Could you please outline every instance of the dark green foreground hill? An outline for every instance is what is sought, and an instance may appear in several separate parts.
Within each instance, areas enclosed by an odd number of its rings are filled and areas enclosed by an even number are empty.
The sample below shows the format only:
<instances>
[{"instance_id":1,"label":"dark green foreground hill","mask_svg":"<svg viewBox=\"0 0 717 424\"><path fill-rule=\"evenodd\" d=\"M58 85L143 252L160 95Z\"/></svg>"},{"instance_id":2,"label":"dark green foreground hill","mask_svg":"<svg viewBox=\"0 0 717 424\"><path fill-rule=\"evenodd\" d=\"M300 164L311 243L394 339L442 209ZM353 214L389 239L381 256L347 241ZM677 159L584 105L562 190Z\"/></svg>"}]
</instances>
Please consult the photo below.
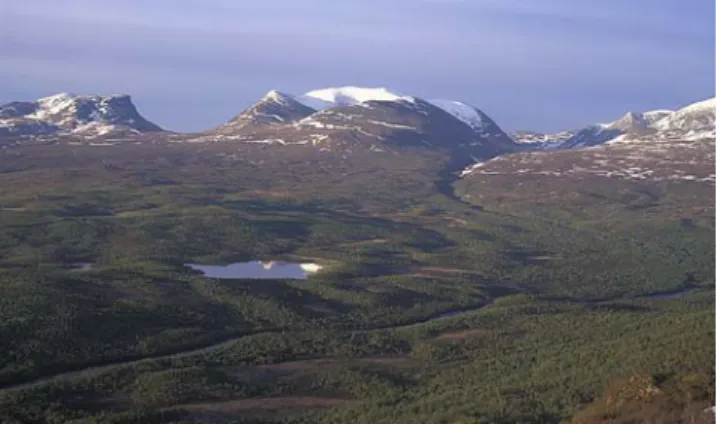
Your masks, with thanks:
<instances>
[{"instance_id":1,"label":"dark green foreground hill","mask_svg":"<svg viewBox=\"0 0 717 424\"><path fill-rule=\"evenodd\" d=\"M54 144L4 148L0 156L0 423L561 423L651 422L643 410L660 411L673 422L688 423L698 409L714 405L714 183L710 181L634 180L604 177L569 178L475 174L459 180L449 154L408 145L385 153L353 146L351 154L302 148L226 142L200 144L124 143L108 146ZM309 280L218 280L205 278L182 264L190 263L222 264L255 259L315 260L326 267ZM605 409L612 389L635 374L643 377L642 389L654 394L646 410L642 397L627 396L619 408ZM87 271L71 267L76 263L92 263Z\"/></svg>"}]
</instances>

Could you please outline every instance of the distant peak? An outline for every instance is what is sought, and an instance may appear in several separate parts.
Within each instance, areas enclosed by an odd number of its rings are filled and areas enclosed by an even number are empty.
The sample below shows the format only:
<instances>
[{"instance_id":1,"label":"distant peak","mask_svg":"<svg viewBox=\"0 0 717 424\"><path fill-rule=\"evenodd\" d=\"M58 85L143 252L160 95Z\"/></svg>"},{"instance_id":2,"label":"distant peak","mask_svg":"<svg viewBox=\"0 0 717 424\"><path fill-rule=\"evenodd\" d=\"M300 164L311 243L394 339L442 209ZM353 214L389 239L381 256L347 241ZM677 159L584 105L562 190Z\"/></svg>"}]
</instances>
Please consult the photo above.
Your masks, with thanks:
<instances>
[{"instance_id":1,"label":"distant peak","mask_svg":"<svg viewBox=\"0 0 717 424\"><path fill-rule=\"evenodd\" d=\"M116 131L142 132L163 131L160 127L143 118L137 110L128 94L100 95L78 95L66 92L62 92L27 102L18 102L3 110L4 128L27 126L27 122L33 123L34 127L29 129L16 129L16 134L23 130L26 135L40 134L36 128L42 127L44 132L79 134L91 136L107 134Z\"/></svg>"},{"instance_id":2,"label":"distant peak","mask_svg":"<svg viewBox=\"0 0 717 424\"><path fill-rule=\"evenodd\" d=\"M645 121L643 114L633 111L629 111L619 119L616 123L627 124L632 124L641 123Z\"/></svg>"},{"instance_id":3,"label":"distant peak","mask_svg":"<svg viewBox=\"0 0 717 424\"><path fill-rule=\"evenodd\" d=\"M266 100L270 100L279 102L283 102L287 100L292 99L292 96L289 95L281 92L277 90L271 90L265 95L263 99Z\"/></svg>"}]
</instances>

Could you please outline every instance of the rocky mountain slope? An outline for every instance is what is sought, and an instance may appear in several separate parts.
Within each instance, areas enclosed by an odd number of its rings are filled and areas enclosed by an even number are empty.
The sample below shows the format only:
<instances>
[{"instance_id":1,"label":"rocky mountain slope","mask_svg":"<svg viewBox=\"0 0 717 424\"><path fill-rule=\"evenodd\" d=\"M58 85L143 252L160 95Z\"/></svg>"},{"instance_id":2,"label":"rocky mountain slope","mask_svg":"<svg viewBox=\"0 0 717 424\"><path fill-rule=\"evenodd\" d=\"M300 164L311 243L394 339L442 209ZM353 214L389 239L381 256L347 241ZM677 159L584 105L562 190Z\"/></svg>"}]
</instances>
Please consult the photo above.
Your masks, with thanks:
<instances>
[{"instance_id":1,"label":"rocky mountain slope","mask_svg":"<svg viewBox=\"0 0 717 424\"><path fill-rule=\"evenodd\" d=\"M32 101L13 102L0 106L0 136L29 136L55 134L70 134L93 137L116 133L134 134L163 131L160 127L142 117L128 95L104 96L79 96L63 93Z\"/></svg>"},{"instance_id":2,"label":"rocky mountain slope","mask_svg":"<svg viewBox=\"0 0 717 424\"><path fill-rule=\"evenodd\" d=\"M317 111L296 100L292 96L273 90L263 97L260 101L219 127L214 132L221 134L234 134L240 131L250 129L256 129L266 126L279 125L291 123L313 114Z\"/></svg>"},{"instance_id":3,"label":"rocky mountain slope","mask_svg":"<svg viewBox=\"0 0 717 424\"><path fill-rule=\"evenodd\" d=\"M494 176L511 176L531 179L538 178L570 177L579 179L596 177L640 181L683 181L715 184L715 99L709 99L675 111L660 110L640 114L629 113L619 120L608 124L586 128L577 132L569 139L563 142L560 151L529 151L500 157L475 164L463 171L464 178L490 178Z\"/></svg>"},{"instance_id":4,"label":"rocky mountain slope","mask_svg":"<svg viewBox=\"0 0 717 424\"><path fill-rule=\"evenodd\" d=\"M428 103L443 110L462 122L483 138L496 137L502 138L506 136L493 120L480 110L467 104L457 101L441 99L434 99L426 100L411 96L399 95L391 92L385 88L366 88L351 86L343 87L322 89L311 91L297 98L297 100L308 106L321 110L342 106L348 106L371 102L406 102L413 103L417 100Z\"/></svg>"},{"instance_id":5,"label":"rocky mountain slope","mask_svg":"<svg viewBox=\"0 0 717 424\"><path fill-rule=\"evenodd\" d=\"M511 132L509 135L516 143L520 144L522 148L534 150L539 150L543 149L548 150L559 148L562 143L574 136L574 132L569 130L551 134L525 130Z\"/></svg>"},{"instance_id":6,"label":"rocky mountain slope","mask_svg":"<svg viewBox=\"0 0 717 424\"><path fill-rule=\"evenodd\" d=\"M296 97L274 91L270 92L257 103L220 127L189 138L189 142L216 142L227 141L284 145L288 144L314 146L323 150L331 150L339 148L367 148L377 152L402 147L416 147L448 151L458 161L467 163L518 150L517 146L492 119L478 109L459 102L440 100L424 100L416 97L398 95L382 88L341 87L315 90Z\"/></svg>"},{"instance_id":7,"label":"rocky mountain slope","mask_svg":"<svg viewBox=\"0 0 717 424\"><path fill-rule=\"evenodd\" d=\"M608 123L590 125L583 128L552 134L544 134L528 132L520 132L512 134L513 139L528 149L534 150L549 149L568 149L589 147L607 143L620 143L656 140L661 141L678 140L689 140L714 137L715 131L715 121L714 117L715 99L713 98L689 105L676 111L668 110L657 110L639 113L635 112L629 112L619 119Z\"/></svg>"},{"instance_id":8,"label":"rocky mountain slope","mask_svg":"<svg viewBox=\"0 0 717 424\"><path fill-rule=\"evenodd\" d=\"M715 99L704 100L675 111L658 110L641 113L630 112L613 122L552 134L521 131L508 135L488 116L479 109L461 102L400 95L383 88L365 88L351 86L314 90L296 97L273 89L259 101L219 127L197 134L168 133L142 117L128 96L79 96L60 94L29 102L13 102L0 106L0 135L4 147L25 144L25 139L74 144L111 145L127 141L139 143L238 143L267 146L293 145L310 147L319 152L334 151L344 155L360 150L370 152L406 152L406 148L419 152L435 151L449 159L452 171L476 163L463 171L464 175L477 174L486 175L518 173L555 176L578 173L628 178L681 179L705 181L715 179L712 166L715 131ZM577 153L551 152L555 150L573 150Z\"/></svg>"},{"instance_id":9,"label":"rocky mountain slope","mask_svg":"<svg viewBox=\"0 0 717 424\"><path fill-rule=\"evenodd\" d=\"M639 125L637 131L632 128L625 130L625 118L614 127L623 129L624 133L608 142L613 143L618 143L646 141L654 140L659 141L695 141L715 138L715 112L716 102L714 98L692 104L675 111L652 111L637 116ZM620 123L623 127L617 127Z\"/></svg>"}]
</instances>

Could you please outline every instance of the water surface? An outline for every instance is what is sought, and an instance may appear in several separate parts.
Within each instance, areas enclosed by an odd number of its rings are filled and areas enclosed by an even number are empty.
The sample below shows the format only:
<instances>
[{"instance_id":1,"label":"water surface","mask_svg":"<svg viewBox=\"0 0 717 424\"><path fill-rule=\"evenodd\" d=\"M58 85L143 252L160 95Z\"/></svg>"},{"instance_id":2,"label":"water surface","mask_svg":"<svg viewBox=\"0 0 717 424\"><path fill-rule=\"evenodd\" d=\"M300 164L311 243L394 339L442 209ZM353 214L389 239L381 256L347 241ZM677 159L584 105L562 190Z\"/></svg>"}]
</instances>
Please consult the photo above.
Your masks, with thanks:
<instances>
[{"instance_id":1,"label":"water surface","mask_svg":"<svg viewBox=\"0 0 717 424\"><path fill-rule=\"evenodd\" d=\"M233 263L225 266L215 265L185 264L195 270L202 272L204 276L209 278L230 279L306 279L322 267L313 263L299 263L270 261L266 262L262 261L250 261L246 262Z\"/></svg>"},{"instance_id":2,"label":"water surface","mask_svg":"<svg viewBox=\"0 0 717 424\"><path fill-rule=\"evenodd\" d=\"M86 262L74 262L76 263L71 263L70 266L73 271L88 271L92 269L92 263Z\"/></svg>"}]
</instances>

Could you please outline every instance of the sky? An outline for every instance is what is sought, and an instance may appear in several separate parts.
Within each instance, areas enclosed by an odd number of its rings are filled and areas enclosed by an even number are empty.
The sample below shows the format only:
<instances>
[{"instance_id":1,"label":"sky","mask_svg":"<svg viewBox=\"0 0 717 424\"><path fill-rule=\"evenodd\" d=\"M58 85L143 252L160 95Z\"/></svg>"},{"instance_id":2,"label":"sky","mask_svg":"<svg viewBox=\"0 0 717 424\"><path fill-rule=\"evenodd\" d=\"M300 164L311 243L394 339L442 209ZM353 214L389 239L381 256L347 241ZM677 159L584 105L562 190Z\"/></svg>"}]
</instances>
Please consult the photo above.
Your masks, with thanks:
<instances>
[{"instance_id":1,"label":"sky","mask_svg":"<svg viewBox=\"0 0 717 424\"><path fill-rule=\"evenodd\" d=\"M614 120L629 110L673 109L715 95L715 0L292 0L4 0L0 4L0 102L30 100L60 92L80 94L130 94L142 115L166 128L179 131L199 131L219 125L252 104L273 88L293 95L320 88L349 85L384 87L400 94L464 101L481 109L506 130L558 131L590 123Z\"/></svg>"}]
</instances>

